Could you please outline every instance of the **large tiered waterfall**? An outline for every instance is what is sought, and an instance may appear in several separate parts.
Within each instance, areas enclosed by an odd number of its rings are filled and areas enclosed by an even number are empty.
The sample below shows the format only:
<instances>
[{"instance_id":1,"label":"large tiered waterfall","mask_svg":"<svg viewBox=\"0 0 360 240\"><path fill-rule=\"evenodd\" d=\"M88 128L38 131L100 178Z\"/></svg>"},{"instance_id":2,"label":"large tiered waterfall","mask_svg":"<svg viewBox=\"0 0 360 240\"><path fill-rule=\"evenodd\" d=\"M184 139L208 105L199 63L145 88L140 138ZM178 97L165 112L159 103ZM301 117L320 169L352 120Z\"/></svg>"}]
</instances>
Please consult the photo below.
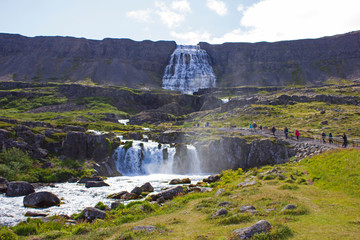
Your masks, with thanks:
<instances>
[{"instance_id":1,"label":"large tiered waterfall","mask_svg":"<svg viewBox=\"0 0 360 240\"><path fill-rule=\"evenodd\" d=\"M176 148L172 147L168 144L161 144L149 141L150 142L136 141L134 140L131 147L127 148L123 145L119 146L116 150L113 156L117 169L121 174L126 175L160 174L172 174L176 173L189 174L197 174L201 173L200 160L195 147L191 145L186 145L186 155L182 156L176 156Z\"/></svg>"},{"instance_id":2,"label":"large tiered waterfall","mask_svg":"<svg viewBox=\"0 0 360 240\"><path fill-rule=\"evenodd\" d=\"M182 45L178 45L177 47L171 56L170 64L166 67L164 75L162 84L164 89L174 90L179 91L186 94L192 94L200 89L215 87L216 82L216 78L214 74L213 70L210 64L210 59L208 55L205 50L200 49L200 46L197 45L193 46Z\"/></svg>"}]
</instances>

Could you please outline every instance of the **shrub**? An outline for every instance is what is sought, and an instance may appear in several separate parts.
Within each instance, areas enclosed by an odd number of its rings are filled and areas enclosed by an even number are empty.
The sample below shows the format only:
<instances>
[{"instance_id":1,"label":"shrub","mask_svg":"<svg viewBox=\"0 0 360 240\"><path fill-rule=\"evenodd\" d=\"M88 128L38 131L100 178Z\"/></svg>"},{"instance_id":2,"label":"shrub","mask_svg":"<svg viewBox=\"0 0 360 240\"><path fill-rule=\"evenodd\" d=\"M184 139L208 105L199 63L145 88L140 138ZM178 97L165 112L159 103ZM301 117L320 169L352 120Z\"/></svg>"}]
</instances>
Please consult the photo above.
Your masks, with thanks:
<instances>
[{"instance_id":1,"label":"shrub","mask_svg":"<svg viewBox=\"0 0 360 240\"><path fill-rule=\"evenodd\" d=\"M98 202L95 206L95 208L97 208L101 210L105 210L108 206L106 205L102 202Z\"/></svg>"},{"instance_id":2,"label":"shrub","mask_svg":"<svg viewBox=\"0 0 360 240\"><path fill-rule=\"evenodd\" d=\"M36 224L32 223L30 224L26 222L20 222L20 223L13 227L12 228L13 232L20 236L27 236L34 235L38 233L38 228Z\"/></svg>"},{"instance_id":3,"label":"shrub","mask_svg":"<svg viewBox=\"0 0 360 240\"><path fill-rule=\"evenodd\" d=\"M0 230L0 240L16 240L17 238L16 234L12 231L6 227L1 227Z\"/></svg>"},{"instance_id":4,"label":"shrub","mask_svg":"<svg viewBox=\"0 0 360 240\"><path fill-rule=\"evenodd\" d=\"M283 225L278 225L272 227L269 232L265 233L255 234L252 239L255 240L278 240L287 239L293 236L292 230L287 226Z\"/></svg>"},{"instance_id":5,"label":"shrub","mask_svg":"<svg viewBox=\"0 0 360 240\"><path fill-rule=\"evenodd\" d=\"M0 175L1 175L11 181L16 180L15 178L18 173L22 173L26 171L30 168L32 167L33 161L28 154L29 153L24 153L24 152L17 148L12 148L6 149L5 146L0 154Z\"/></svg>"}]
</instances>

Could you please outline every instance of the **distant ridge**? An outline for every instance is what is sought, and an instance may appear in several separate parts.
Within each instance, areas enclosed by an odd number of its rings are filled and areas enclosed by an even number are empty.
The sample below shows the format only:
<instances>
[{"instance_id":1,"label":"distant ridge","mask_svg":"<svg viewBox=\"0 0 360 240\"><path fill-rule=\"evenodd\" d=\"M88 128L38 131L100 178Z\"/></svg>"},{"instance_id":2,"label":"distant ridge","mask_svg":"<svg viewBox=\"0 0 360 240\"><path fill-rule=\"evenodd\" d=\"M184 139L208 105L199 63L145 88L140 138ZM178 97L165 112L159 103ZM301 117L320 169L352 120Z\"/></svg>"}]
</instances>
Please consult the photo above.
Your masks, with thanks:
<instances>
[{"instance_id":1,"label":"distant ridge","mask_svg":"<svg viewBox=\"0 0 360 240\"><path fill-rule=\"evenodd\" d=\"M160 89L165 68L177 44L173 41L145 41L139 42L128 39L119 39L89 40L84 38L62 37L26 37L16 34L0 33L0 80L10 80L54 82L89 80L96 83L108 85L117 85L140 88ZM216 45L202 43L198 44L208 52L217 80L217 87L229 87L246 85L265 86L277 86L293 84L320 84L329 79L339 79L356 80L360 79L360 31L315 39L309 39L268 43L264 42L254 43L227 43Z\"/></svg>"}]
</instances>

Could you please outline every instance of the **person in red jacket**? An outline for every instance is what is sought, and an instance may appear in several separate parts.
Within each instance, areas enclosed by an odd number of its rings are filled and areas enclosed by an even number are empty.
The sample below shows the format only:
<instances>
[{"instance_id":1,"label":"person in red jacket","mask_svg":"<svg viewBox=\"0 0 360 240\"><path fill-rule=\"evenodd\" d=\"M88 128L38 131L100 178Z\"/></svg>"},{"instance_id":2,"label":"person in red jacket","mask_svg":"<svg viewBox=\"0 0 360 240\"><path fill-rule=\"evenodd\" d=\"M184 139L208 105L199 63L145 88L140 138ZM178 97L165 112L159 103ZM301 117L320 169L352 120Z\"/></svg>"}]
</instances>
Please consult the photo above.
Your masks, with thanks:
<instances>
[{"instance_id":1,"label":"person in red jacket","mask_svg":"<svg viewBox=\"0 0 360 240\"><path fill-rule=\"evenodd\" d=\"M295 130L295 135L297 139L298 141L299 139L300 134L298 130Z\"/></svg>"}]
</instances>

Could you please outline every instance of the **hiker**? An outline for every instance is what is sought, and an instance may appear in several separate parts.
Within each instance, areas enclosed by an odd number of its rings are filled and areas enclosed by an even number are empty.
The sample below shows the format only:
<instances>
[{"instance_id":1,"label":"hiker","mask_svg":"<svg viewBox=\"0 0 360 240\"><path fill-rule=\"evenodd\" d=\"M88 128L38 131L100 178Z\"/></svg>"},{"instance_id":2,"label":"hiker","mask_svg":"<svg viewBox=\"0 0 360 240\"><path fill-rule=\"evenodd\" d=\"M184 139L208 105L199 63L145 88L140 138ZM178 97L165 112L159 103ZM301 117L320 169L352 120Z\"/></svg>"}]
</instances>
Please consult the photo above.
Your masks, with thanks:
<instances>
[{"instance_id":1,"label":"hiker","mask_svg":"<svg viewBox=\"0 0 360 240\"><path fill-rule=\"evenodd\" d=\"M205 127L209 127L209 122L207 120Z\"/></svg>"},{"instance_id":2,"label":"hiker","mask_svg":"<svg viewBox=\"0 0 360 240\"><path fill-rule=\"evenodd\" d=\"M295 130L295 135L297 139L298 141L299 139L300 134L298 130Z\"/></svg>"},{"instance_id":3,"label":"hiker","mask_svg":"<svg viewBox=\"0 0 360 240\"><path fill-rule=\"evenodd\" d=\"M253 128L256 133L257 124L254 122L253 123Z\"/></svg>"},{"instance_id":4,"label":"hiker","mask_svg":"<svg viewBox=\"0 0 360 240\"><path fill-rule=\"evenodd\" d=\"M259 127L259 128L261 132L263 128L261 124Z\"/></svg>"},{"instance_id":5,"label":"hiker","mask_svg":"<svg viewBox=\"0 0 360 240\"><path fill-rule=\"evenodd\" d=\"M288 135L289 131L287 127L285 127L284 130L285 135L286 139L288 139Z\"/></svg>"},{"instance_id":6,"label":"hiker","mask_svg":"<svg viewBox=\"0 0 360 240\"><path fill-rule=\"evenodd\" d=\"M326 143L326 139L325 141L326 137L326 135L323 131L322 136L323 143Z\"/></svg>"},{"instance_id":7,"label":"hiker","mask_svg":"<svg viewBox=\"0 0 360 240\"><path fill-rule=\"evenodd\" d=\"M253 125L251 123L249 127L250 131L254 130L253 129Z\"/></svg>"},{"instance_id":8,"label":"hiker","mask_svg":"<svg viewBox=\"0 0 360 240\"><path fill-rule=\"evenodd\" d=\"M342 147L346 148L348 144L347 137L345 133L343 133L342 138L343 138L343 142Z\"/></svg>"},{"instance_id":9,"label":"hiker","mask_svg":"<svg viewBox=\"0 0 360 240\"><path fill-rule=\"evenodd\" d=\"M271 130L274 136L275 136L276 128L273 126Z\"/></svg>"},{"instance_id":10,"label":"hiker","mask_svg":"<svg viewBox=\"0 0 360 240\"><path fill-rule=\"evenodd\" d=\"M329 133L329 144L332 144L333 142L333 138L332 133Z\"/></svg>"}]
</instances>

